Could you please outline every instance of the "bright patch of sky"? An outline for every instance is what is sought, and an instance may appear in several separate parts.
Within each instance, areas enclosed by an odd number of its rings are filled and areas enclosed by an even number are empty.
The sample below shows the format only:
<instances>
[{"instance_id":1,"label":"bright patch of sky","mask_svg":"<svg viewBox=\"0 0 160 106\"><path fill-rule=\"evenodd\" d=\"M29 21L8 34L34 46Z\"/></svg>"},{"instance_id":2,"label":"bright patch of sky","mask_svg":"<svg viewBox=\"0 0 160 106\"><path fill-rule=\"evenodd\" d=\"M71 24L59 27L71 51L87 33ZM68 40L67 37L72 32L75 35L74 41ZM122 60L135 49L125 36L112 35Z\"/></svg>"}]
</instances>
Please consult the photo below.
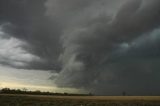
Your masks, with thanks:
<instances>
[{"instance_id":1,"label":"bright patch of sky","mask_svg":"<svg viewBox=\"0 0 160 106\"><path fill-rule=\"evenodd\" d=\"M85 91L73 88L60 88L56 86L53 82L54 81L49 80L49 76L53 76L51 75L54 74L49 71L32 70L16 69L11 68L7 67L0 66L0 76L1 74L0 81L0 88L6 88L6 87L14 89L21 89L25 88L29 90L39 90L43 91L58 92L67 92L74 93L81 92L85 92Z\"/></svg>"}]
</instances>

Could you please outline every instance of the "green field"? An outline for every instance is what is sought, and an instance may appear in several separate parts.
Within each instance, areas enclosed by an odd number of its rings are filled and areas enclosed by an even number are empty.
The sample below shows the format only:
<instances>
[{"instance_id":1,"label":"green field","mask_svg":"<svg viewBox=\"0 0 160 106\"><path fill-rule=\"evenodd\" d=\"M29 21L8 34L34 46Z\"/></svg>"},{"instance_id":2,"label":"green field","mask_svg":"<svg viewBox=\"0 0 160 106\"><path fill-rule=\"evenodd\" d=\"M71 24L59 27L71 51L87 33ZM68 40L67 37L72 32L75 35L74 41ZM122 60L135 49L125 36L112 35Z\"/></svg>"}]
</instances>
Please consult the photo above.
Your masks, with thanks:
<instances>
[{"instance_id":1,"label":"green field","mask_svg":"<svg viewBox=\"0 0 160 106\"><path fill-rule=\"evenodd\" d=\"M160 96L45 96L27 95L0 95L0 106L160 106Z\"/></svg>"}]
</instances>

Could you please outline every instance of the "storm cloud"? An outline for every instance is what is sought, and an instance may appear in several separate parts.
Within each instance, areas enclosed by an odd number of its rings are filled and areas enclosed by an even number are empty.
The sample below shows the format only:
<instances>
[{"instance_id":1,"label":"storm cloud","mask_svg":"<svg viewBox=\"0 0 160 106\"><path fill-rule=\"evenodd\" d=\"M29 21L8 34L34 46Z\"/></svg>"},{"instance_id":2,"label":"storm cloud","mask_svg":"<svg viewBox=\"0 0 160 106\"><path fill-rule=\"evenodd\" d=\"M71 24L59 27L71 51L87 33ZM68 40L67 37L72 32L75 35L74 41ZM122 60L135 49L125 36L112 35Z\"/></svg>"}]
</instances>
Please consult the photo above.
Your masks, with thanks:
<instances>
[{"instance_id":1,"label":"storm cloud","mask_svg":"<svg viewBox=\"0 0 160 106\"><path fill-rule=\"evenodd\" d=\"M159 61L157 59L148 57L153 57L154 53L149 56L144 57L140 53L146 55L145 50L140 50L143 49L150 50L150 47L146 48L144 43L142 47L142 45L138 45L137 49L132 43L136 44L141 42L136 42L136 39L143 35L150 36L148 33L159 27L160 10L159 5L160 2L156 0L152 1L142 0L119 0L109 1L105 0L93 1L95 0L84 2L86 1L77 1L69 0L66 4L64 0L49 0L48 3L48 13L53 17L55 16L60 18L65 26L63 35L62 35L61 39L64 51L59 58L62 62L63 66L62 70L58 76L55 81L58 85L63 86L67 86L81 88L93 89L93 91L102 93L106 92L110 94L109 92L116 94L126 90L132 94L136 93L133 89L138 92L141 91L141 94L146 94L141 90L151 85L158 87L154 83L158 83L155 80L152 85L152 83L143 84L146 80L150 80L154 77L147 77L148 70L153 71L158 70L158 65L152 63ZM156 47L159 44L148 44ZM137 76L136 80L130 76ZM131 89L129 85L134 86ZM150 68L146 67L150 65Z\"/></svg>"},{"instance_id":2,"label":"storm cloud","mask_svg":"<svg viewBox=\"0 0 160 106\"><path fill-rule=\"evenodd\" d=\"M8 53L9 57L2 54L1 49L0 50L0 58L7 57L0 60L0 64L4 64L16 68L40 70L50 70L57 75L50 78L56 85L62 87L68 87L82 89L93 92L97 94L118 95L125 91L131 95L159 95L160 86L158 85L160 72L159 73L160 65L159 67L160 41L160 1L158 0L86 0L31 0L33 1L25 0L1 0L0 21L1 25L0 40L8 40L12 39L13 44L8 44L15 53ZM18 55L21 50L25 51L28 55L19 54L19 61L25 62L25 65L12 65L18 60L9 60L13 57ZM13 46L19 46L18 50ZM5 50L8 48L2 45Z\"/></svg>"}]
</instances>

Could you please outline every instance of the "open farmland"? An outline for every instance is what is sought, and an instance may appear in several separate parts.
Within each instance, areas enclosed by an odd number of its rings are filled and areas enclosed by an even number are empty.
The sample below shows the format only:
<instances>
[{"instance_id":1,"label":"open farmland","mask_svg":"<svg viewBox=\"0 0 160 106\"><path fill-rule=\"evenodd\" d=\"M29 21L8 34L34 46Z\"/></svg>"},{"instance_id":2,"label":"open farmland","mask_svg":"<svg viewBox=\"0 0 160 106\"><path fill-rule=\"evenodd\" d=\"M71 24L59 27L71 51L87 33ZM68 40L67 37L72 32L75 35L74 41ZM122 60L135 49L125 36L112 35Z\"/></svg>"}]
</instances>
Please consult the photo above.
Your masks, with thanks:
<instances>
[{"instance_id":1,"label":"open farmland","mask_svg":"<svg viewBox=\"0 0 160 106\"><path fill-rule=\"evenodd\" d=\"M0 95L0 106L160 106L160 96L45 96L27 95L8 95L4 94L6 95Z\"/></svg>"}]
</instances>

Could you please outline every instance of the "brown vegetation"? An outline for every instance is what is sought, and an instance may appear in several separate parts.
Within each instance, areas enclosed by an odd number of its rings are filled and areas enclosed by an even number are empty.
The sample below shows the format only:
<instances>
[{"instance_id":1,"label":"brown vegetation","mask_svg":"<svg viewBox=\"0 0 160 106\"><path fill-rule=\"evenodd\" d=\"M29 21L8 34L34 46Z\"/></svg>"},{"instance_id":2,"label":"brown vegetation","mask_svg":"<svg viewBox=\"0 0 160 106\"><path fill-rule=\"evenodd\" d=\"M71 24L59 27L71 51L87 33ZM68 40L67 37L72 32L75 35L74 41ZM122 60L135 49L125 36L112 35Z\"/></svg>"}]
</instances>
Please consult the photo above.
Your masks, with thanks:
<instances>
[{"instance_id":1,"label":"brown vegetation","mask_svg":"<svg viewBox=\"0 0 160 106\"><path fill-rule=\"evenodd\" d=\"M0 97L0 106L160 106L160 97L158 96L145 96L147 97L141 96L55 96L37 95L26 95L20 94L22 95L8 94L1 94Z\"/></svg>"}]
</instances>

